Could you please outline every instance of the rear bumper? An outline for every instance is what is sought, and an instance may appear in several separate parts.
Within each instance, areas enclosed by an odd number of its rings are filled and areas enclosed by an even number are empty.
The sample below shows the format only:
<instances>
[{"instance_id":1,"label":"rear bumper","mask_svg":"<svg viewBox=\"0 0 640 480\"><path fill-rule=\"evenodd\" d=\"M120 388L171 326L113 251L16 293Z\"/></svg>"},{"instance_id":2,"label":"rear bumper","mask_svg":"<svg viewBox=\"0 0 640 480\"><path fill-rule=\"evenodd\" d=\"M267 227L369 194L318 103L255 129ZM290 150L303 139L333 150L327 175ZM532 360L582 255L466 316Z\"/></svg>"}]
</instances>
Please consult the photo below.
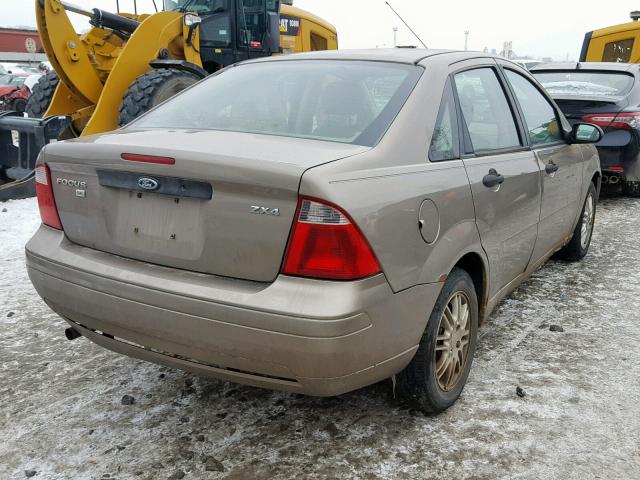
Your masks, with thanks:
<instances>
[{"instance_id":1,"label":"rear bumper","mask_svg":"<svg viewBox=\"0 0 640 480\"><path fill-rule=\"evenodd\" d=\"M322 396L335 395L379 381L401 371L413 357L430 312L440 291L441 284L422 285L393 294L383 274L356 282L330 282L281 276L271 284L235 280L166 268L108 254L73 244L59 231L42 226L26 247L28 273L36 289L50 307L91 340L109 349L134 357L191 371L198 374L257 386Z\"/></svg>"},{"instance_id":2,"label":"rear bumper","mask_svg":"<svg viewBox=\"0 0 640 480\"><path fill-rule=\"evenodd\" d=\"M628 146L617 148L598 148L601 168L603 176L612 178L616 177L623 181L640 181L640 155L637 147ZM610 183L616 183L615 181Z\"/></svg>"}]
</instances>

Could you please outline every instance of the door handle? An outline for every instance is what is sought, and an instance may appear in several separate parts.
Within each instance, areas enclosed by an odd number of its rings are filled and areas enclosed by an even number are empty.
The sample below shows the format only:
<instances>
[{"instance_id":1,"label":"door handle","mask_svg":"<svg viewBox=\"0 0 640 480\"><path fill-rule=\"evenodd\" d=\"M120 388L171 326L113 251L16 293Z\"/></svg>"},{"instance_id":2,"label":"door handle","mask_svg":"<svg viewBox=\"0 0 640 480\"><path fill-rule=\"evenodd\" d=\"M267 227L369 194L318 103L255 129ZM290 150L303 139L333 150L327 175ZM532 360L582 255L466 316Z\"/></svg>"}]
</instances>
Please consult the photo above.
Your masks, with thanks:
<instances>
[{"instance_id":1,"label":"door handle","mask_svg":"<svg viewBox=\"0 0 640 480\"><path fill-rule=\"evenodd\" d=\"M488 174L484 176L482 182L485 187L492 188L498 186L504 182L504 176L501 175L493 168L489 170Z\"/></svg>"},{"instance_id":2,"label":"door handle","mask_svg":"<svg viewBox=\"0 0 640 480\"><path fill-rule=\"evenodd\" d=\"M551 162L547 164L546 163L545 170L547 174L552 174L558 171L559 167L558 165L552 162Z\"/></svg>"}]
</instances>

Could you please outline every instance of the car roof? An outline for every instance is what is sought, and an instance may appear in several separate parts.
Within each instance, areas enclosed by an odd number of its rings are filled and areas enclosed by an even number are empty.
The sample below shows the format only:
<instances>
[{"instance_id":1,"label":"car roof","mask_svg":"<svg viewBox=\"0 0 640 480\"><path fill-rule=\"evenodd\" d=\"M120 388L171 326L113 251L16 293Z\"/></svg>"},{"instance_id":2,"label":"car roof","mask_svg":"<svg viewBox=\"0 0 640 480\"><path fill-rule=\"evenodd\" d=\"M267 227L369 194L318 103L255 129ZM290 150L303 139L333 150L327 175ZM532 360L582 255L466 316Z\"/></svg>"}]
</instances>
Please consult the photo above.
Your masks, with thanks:
<instances>
[{"instance_id":1,"label":"car roof","mask_svg":"<svg viewBox=\"0 0 640 480\"><path fill-rule=\"evenodd\" d=\"M281 56L265 57L257 59L253 59L242 63L255 63L275 61L318 60L346 60L387 62L409 64L417 64L436 57L445 61L459 61L464 59L479 58L498 58L498 57L480 52L462 51L433 49L411 48L376 48L374 49L348 50L331 50L299 53Z\"/></svg>"},{"instance_id":2,"label":"car roof","mask_svg":"<svg viewBox=\"0 0 640 480\"><path fill-rule=\"evenodd\" d=\"M546 63L537 65L531 68L532 72L559 70L596 70L620 72L634 72L640 70L639 64L608 62L555 62L553 63Z\"/></svg>"}]
</instances>

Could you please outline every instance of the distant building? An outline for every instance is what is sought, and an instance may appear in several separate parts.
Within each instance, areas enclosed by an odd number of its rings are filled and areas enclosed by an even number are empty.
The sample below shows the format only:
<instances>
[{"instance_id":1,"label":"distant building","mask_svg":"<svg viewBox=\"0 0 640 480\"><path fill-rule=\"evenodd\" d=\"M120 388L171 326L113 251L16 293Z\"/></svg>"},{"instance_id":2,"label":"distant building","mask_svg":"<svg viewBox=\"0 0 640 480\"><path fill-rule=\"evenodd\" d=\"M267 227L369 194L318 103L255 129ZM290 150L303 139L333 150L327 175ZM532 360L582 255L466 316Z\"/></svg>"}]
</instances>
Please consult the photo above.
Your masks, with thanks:
<instances>
[{"instance_id":1,"label":"distant building","mask_svg":"<svg viewBox=\"0 0 640 480\"><path fill-rule=\"evenodd\" d=\"M0 28L0 62L39 62L46 61L47 59L37 30L33 29L9 28Z\"/></svg>"}]
</instances>

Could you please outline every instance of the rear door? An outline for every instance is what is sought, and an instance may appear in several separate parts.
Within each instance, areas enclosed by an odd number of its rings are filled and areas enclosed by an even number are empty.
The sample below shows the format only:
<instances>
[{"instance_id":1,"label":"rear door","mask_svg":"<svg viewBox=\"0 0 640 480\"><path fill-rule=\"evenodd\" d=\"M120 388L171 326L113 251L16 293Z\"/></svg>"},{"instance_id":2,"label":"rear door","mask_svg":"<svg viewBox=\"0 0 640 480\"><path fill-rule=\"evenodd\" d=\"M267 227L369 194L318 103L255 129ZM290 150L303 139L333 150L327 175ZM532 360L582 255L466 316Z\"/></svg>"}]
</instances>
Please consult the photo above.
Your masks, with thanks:
<instances>
[{"instance_id":1,"label":"rear door","mask_svg":"<svg viewBox=\"0 0 640 480\"><path fill-rule=\"evenodd\" d=\"M521 73L505 64L504 73L516 100L526 129L527 140L539 163L542 177L542 198L538 236L532 260L535 261L549 254L571 234L581 198L581 186L583 159L580 146L567 144L563 137L560 119L554 107L536 84Z\"/></svg>"},{"instance_id":2,"label":"rear door","mask_svg":"<svg viewBox=\"0 0 640 480\"><path fill-rule=\"evenodd\" d=\"M539 166L534 154L526 146L522 129L496 64L491 58L456 64L452 72L462 121L464 163L470 180L476 213L476 219L482 243L490 262L490 295L492 296L525 271L531 257L536 239L541 195Z\"/></svg>"}]
</instances>

